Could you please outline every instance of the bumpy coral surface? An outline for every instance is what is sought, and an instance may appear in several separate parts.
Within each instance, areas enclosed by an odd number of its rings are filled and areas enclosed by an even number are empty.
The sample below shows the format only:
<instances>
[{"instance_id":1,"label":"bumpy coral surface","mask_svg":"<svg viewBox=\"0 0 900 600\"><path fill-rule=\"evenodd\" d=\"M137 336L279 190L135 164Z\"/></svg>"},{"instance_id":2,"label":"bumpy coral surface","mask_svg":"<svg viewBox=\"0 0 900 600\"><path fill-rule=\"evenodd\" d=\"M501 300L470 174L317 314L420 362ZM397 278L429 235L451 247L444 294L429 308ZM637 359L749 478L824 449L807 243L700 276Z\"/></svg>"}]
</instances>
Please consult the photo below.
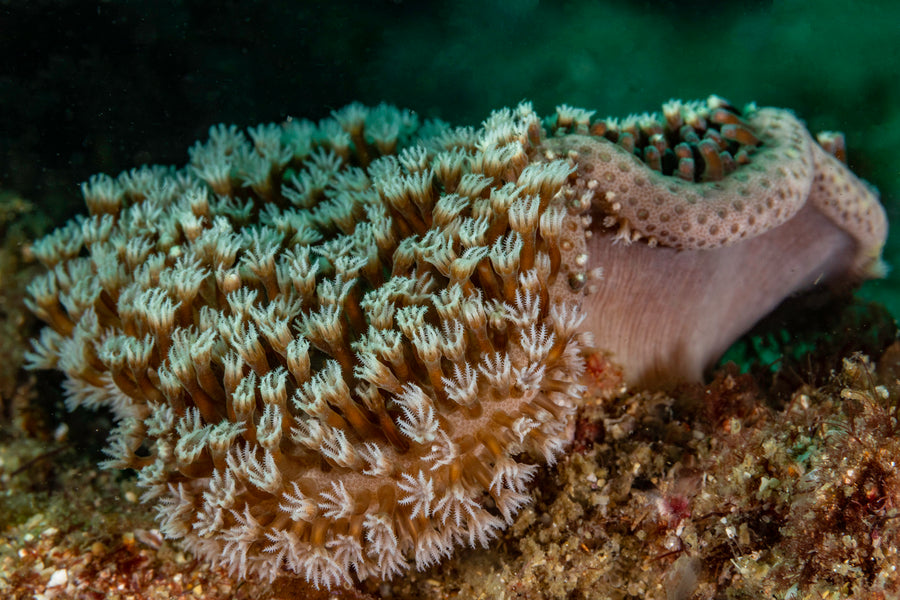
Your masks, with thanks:
<instances>
[{"instance_id":1,"label":"bumpy coral surface","mask_svg":"<svg viewBox=\"0 0 900 600\"><path fill-rule=\"evenodd\" d=\"M663 107L663 115L644 115L619 123L596 123L590 136L577 134L548 141L547 147L576 152L577 162L593 189L603 193L596 203L605 216L605 227L615 227L622 241L647 240L649 244L691 250L727 246L762 234L789 221L809 202L847 230L861 246L855 261L859 272L876 271L886 233L886 220L876 195L812 138L801 122L788 110L750 107L741 114L721 98L712 97L704 104L672 101ZM843 158L843 140L840 134L824 133L819 136L831 151Z\"/></svg>"},{"instance_id":2,"label":"bumpy coral surface","mask_svg":"<svg viewBox=\"0 0 900 600\"><path fill-rule=\"evenodd\" d=\"M138 470L145 501L156 503L161 532L242 577L296 573L318 586L330 587L369 577L385 578L436 563L460 545L485 545L531 500L527 487L540 462L553 462L565 445L574 409L582 394L583 354L603 317L633 323L612 309L631 302L640 315L650 306L630 291L615 301L602 294L616 289L617 279L601 279L607 248L700 252L765 236L804 212L815 180L835 231L819 238L838 241L825 257L840 256L832 271L874 272L883 238L883 213L872 192L812 141L795 119L783 112L741 111L714 97L705 103L669 104L660 115L592 122L588 112L561 106L545 128L528 104L494 112L479 129L447 127L389 107L348 106L317 125L301 120L249 129L214 127L207 142L194 146L187 168L144 167L113 178L98 175L82 186L89 213L34 244L33 251L49 270L30 286L31 309L48 324L29 359L31 368L57 368L65 373L69 406L108 407L117 419L105 466ZM650 348L683 342L666 324L648 340L637 325L629 336ZM804 276L768 291L777 299L810 283ZM788 183L760 197L781 176ZM853 194L829 193L844 184ZM649 215L655 204L672 209ZM674 271L665 261L652 269Z\"/></svg>"},{"instance_id":3,"label":"bumpy coral surface","mask_svg":"<svg viewBox=\"0 0 900 600\"><path fill-rule=\"evenodd\" d=\"M840 160L846 155L841 134L819 134L820 146L791 111L750 106L741 111L715 95L704 102L669 101L660 114L644 114L623 119L591 121L591 113L566 107L558 108L554 136L544 143L551 155L568 156L576 168L571 182L576 198L591 194L592 235L587 243L590 267L603 266L603 283L586 282L590 306L585 323L599 345L623 366L628 382L642 386L665 386L674 381L697 381L731 343L786 298L808 290L826 290L885 273L880 257L887 233L886 215L873 188L855 177Z\"/></svg>"}]
</instances>

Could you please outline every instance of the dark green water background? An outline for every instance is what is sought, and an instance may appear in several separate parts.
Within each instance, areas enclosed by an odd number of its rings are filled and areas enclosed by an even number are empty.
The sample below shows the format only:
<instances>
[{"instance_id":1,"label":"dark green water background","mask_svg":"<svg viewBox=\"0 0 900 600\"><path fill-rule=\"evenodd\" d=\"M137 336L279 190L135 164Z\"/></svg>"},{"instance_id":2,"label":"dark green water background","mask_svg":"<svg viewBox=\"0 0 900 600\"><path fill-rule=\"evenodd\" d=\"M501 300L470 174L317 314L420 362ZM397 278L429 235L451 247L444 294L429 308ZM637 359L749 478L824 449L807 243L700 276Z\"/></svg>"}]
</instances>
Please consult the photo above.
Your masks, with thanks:
<instances>
[{"instance_id":1,"label":"dark green water background","mask_svg":"<svg viewBox=\"0 0 900 600\"><path fill-rule=\"evenodd\" d=\"M749 101L794 109L812 130L835 129L846 131L851 168L880 188L892 222L900 222L900 168L895 154L900 138L900 3L888 1L730 2L463 0L455 2L74 2L0 2L0 190L13 190L35 203L56 223L84 209L76 185L95 172L114 173L144 163L185 164L189 145L219 121L247 126L292 116L316 119L353 100L371 104L386 101L458 124L477 124L493 109L529 98L543 114L563 102L615 116L653 110L670 97L703 98L714 92L740 105ZM867 284L862 292L900 315L900 275L893 273L885 280ZM886 252L887 262L900 266L900 237L893 231Z\"/></svg>"}]
</instances>

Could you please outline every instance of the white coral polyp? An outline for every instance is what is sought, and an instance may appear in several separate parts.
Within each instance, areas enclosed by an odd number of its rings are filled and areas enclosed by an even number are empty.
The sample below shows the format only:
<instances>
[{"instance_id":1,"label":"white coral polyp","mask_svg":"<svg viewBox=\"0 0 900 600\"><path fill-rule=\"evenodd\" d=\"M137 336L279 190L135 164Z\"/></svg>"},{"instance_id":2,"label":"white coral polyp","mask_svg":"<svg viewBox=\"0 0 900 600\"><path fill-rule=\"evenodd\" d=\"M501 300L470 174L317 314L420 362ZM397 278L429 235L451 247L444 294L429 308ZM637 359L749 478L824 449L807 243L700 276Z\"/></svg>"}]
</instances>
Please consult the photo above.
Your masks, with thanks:
<instances>
[{"instance_id":1,"label":"white coral polyp","mask_svg":"<svg viewBox=\"0 0 900 600\"><path fill-rule=\"evenodd\" d=\"M356 105L319 124L293 122L241 131L219 126L190 150L191 164L181 170L144 167L115 178L97 176L82 188L90 214L35 244L34 251L51 270L29 287L32 309L49 324L29 359L33 368L59 368L66 373L69 406L110 407L121 423L112 436L107 467L138 469L145 500L156 503L161 532L241 577L296 575L326 589L366 577L391 578L411 567L424 569L449 556L457 545L487 545L529 499L525 487L540 460L553 459L564 443L563 431L580 393L577 328L582 294L569 283L582 271L572 257L584 252L583 219L568 207L564 186L573 168L564 160L546 161L537 146L542 123L525 103L514 111L497 111L479 131L428 126L429 136L419 136L416 116L385 106L370 110Z\"/></svg>"}]
</instances>

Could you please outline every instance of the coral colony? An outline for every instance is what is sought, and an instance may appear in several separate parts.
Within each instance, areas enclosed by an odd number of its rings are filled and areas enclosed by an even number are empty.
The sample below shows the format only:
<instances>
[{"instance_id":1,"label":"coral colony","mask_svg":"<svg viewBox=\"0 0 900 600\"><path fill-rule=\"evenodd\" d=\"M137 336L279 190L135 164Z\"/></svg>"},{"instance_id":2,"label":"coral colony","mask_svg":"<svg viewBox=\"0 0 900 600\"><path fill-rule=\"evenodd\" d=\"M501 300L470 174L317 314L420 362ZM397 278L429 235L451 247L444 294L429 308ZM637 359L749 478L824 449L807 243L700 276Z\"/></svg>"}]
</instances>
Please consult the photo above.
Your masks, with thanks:
<instances>
[{"instance_id":1,"label":"coral colony","mask_svg":"<svg viewBox=\"0 0 900 600\"><path fill-rule=\"evenodd\" d=\"M317 586L331 587L370 577L386 579L435 564L459 546L486 545L530 500L528 485L540 463L552 463L565 448L571 417L582 394L586 351L605 350L635 384L698 378L718 352L785 296L817 284L877 276L887 224L875 193L842 165L843 139L828 133L817 144L791 112L751 107L741 111L714 96L705 102L668 102L660 113L596 121L591 112L564 106L543 122L528 104L496 111L478 129L449 127L391 107L350 105L317 124L296 120L253 128L212 127L209 140L192 147L187 168L143 167L114 177L96 176L81 187L89 211L36 243L32 249L48 271L30 285L30 307L47 324L29 357L30 367L62 370L69 407L108 407L116 418L105 467L137 470L144 501L155 504L161 532L241 577L298 574Z\"/></svg>"}]
</instances>

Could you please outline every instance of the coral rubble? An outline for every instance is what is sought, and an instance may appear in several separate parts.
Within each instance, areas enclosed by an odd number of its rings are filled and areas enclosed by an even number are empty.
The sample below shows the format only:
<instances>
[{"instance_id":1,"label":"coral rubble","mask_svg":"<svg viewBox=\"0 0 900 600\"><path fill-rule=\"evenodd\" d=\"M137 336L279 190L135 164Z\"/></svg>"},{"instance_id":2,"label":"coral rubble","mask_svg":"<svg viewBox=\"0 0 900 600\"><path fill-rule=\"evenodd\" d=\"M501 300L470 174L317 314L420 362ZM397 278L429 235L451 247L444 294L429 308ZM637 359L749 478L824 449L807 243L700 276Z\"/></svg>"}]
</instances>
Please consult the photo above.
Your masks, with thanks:
<instances>
[{"instance_id":1,"label":"coral rubble","mask_svg":"<svg viewBox=\"0 0 900 600\"><path fill-rule=\"evenodd\" d=\"M893 598L900 592L898 481L893 463L899 438L896 417L900 400L900 344L894 343L876 363L859 354L846 357L835 373L820 385L796 385L789 405L774 409L769 390L758 387L751 377L725 368L710 385L684 388L669 394L628 394L584 408L580 417L598 424L601 433L582 450L565 455L558 466L539 475L535 504L524 509L493 553L471 553L451 560L443 569L405 578L393 589L395 597L440 598L444 597L649 599L778 598ZM710 409L721 417L710 421Z\"/></svg>"},{"instance_id":2,"label":"coral rubble","mask_svg":"<svg viewBox=\"0 0 900 600\"><path fill-rule=\"evenodd\" d=\"M0 426L15 422L17 428L27 431L33 429L31 421L38 420L28 400L32 384L18 377L27 347L27 341L34 324L34 316L25 306L25 291L28 284L42 269L30 255L28 242L37 232L42 230L41 221L33 205L18 194L8 190L0 190L0 267L0 354L6 358L0 364Z\"/></svg>"},{"instance_id":3,"label":"coral rubble","mask_svg":"<svg viewBox=\"0 0 900 600\"><path fill-rule=\"evenodd\" d=\"M389 107L348 106L317 125L302 120L253 128L213 127L208 141L193 146L188 168L143 167L115 177L97 176L81 187L89 213L35 243L32 252L49 270L30 285L30 309L48 324L28 357L30 367L62 370L69 407L108 407L116 418L104 466L137 470L144 501L155 503L160 532L240 577L298 574L319 588L383 578L435 565L460 545L485 546L532 500L528 487L541 462L554 463L572 434L573 415L585 392L582 376L607 358L584 359L594 344L612 353L631 382L695 377L726 345L785 296L823 281L877 275L885 217L874 193L822 150L788 112L751 107L742 112L715 97L704 103L668 104L661 116L592 122L588 112L562 106L546 128L528 104L494 112L478 130L428 122ZM820 241L749 293L742 291L707 318L661 310L648 331L646 315L668 284L658 274L697 281L796 250L812 240ZM676 349L690 341L697 353L663 366L647 349ZM652 283L637 276L647 300L622 283L621 266L648 269ZM679 229L662 232L663 213L644 218L654 203L668 206ZM671 300L708 310L696 285ZM709 272L683 271L685 256L706 262ZM665 518L675 524L685 507L669 502ZM689 339L675 321L713 335Z\"/></svg>"}]
</instances>

